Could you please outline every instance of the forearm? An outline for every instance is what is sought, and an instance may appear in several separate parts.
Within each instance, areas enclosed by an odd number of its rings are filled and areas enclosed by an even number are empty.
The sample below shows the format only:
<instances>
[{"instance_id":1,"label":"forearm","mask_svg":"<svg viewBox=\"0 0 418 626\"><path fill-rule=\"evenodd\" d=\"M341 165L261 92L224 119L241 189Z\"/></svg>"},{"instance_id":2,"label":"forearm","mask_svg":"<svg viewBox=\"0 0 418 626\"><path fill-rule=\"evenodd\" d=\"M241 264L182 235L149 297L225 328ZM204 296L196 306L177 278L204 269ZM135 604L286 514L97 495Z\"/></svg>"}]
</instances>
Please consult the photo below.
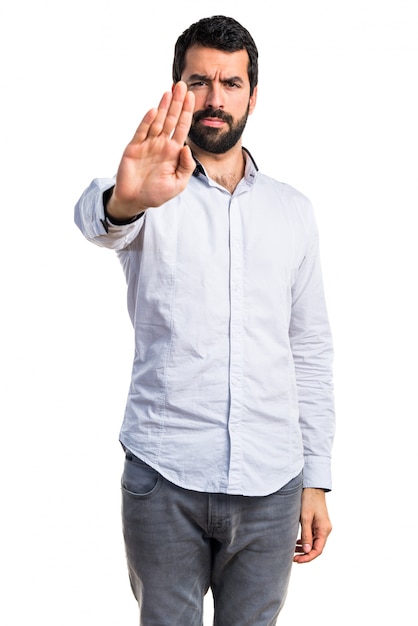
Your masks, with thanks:
<instances>
[{"instance_id":1,"label":"forearm","mask_svg":"<svg viewBox=\"0 0 418 626\"><path fill-rule=\"evenodd\" d=\"M304 468L304 487L331 489L331 452L334 435L335 425L333 385L333 344L325 300L318 249L318 237L313 228L310 247L300 269L292 291L293 300L291 321L289 332L295 371L299 409L299 421L302 435L305 461Z\"/></svg>"},{"instance_id":2,"label":"forearm","mask_svg":"<svg viewBox=\"0 0 418 626\"><path fill-rule=\"evenodd\" d=\"M118 196L116 185L105 191L103 195L104 199L104 204L105 214L111 223L118 225L125 225L134 221L145 212L148 207L140 206L138 202L133 203L121 202Z\"/></svg>"},{"instance_id":3,"label":"forearm","mask_svg":"<svg viewBox=\"0 0 418 626\"><path fill-rule=\"evenodd\" d=\"M325 362L322 370L315 369L315 374L310 379L297 371L297 385L299 409L299 422L302 435L304 458L304 487L319 488L330 491L332 487L331 468L331 459L335 428L335 420L334 399L331 368L331 355L327 358L323 355ZM324 346L322 350L326 351Z\"/></svg>"},{"instance_id":4,"label":"forearm","mask_svg":"<svg viewBox=\"0 0 418 626\"><path fill-rule=\"evenodd\" d=\"M89 186L82 194L75 207L75 222L85 237L90 241L100 246L118 250L122 249L128 245L136 236L141 228L143 220L135 218L128 223L118 224L114 223L106 216L105 205L106 194L109 194L115 183L115 179L111 178L99 178L93 180Z\"/></svg>"}]
</instances>

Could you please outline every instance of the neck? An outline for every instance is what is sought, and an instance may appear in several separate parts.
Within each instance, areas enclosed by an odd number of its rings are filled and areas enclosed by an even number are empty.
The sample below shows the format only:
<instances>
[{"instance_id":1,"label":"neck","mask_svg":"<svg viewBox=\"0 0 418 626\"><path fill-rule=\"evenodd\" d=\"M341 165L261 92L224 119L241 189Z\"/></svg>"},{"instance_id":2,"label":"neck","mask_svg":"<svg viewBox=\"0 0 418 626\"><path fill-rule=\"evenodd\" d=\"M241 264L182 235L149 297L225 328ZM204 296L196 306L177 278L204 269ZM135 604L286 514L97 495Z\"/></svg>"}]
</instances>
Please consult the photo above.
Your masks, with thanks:
<instances>
[{"instance_id":1,"label":"neck","mask_svg":"<svg viewBox=\"0 0 418 626\"><path fill-rule=\"evenodd\" d=\"M223 154L214 154L203 151L190 142L190 146L194 155L204 167L209 177L216 182L232 193L244 175L245 167L245 159L242 150L242 146L240 142L230 150Z\"/></svg>"}]
</instances>

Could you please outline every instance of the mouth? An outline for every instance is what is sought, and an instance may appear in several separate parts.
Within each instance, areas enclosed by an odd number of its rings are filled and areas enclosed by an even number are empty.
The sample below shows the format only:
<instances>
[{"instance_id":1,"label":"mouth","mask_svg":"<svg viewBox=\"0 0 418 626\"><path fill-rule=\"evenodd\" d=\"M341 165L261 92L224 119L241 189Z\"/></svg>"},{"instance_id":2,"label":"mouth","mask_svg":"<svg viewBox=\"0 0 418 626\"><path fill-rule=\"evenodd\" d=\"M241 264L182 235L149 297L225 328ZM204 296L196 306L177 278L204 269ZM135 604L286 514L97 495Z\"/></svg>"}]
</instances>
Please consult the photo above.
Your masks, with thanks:
<instances>
[{"instance_id":1,"label":"mouth","mask_svg":"<svg viewBox=\"0 0 418 626\"><path fill-rule=\"evenodd\" d=\"M215 128L219 128L225 125L225 121L219 118L215 117L207 117L200 120L200 122L205 126Z\"/></svg>"},{"instance_id":2,"label":"mouth","mask_svg":"<svg viewBox=\"0 0 418 626\"><path fill-rule=\"evenodd\" d=\"M220 129L232 125L232 117L228 114L221 110L204 109L199 111L195 112L193 120L195 124L200 124L207 128L216 129Z\"/></svg>"}]
</instances>

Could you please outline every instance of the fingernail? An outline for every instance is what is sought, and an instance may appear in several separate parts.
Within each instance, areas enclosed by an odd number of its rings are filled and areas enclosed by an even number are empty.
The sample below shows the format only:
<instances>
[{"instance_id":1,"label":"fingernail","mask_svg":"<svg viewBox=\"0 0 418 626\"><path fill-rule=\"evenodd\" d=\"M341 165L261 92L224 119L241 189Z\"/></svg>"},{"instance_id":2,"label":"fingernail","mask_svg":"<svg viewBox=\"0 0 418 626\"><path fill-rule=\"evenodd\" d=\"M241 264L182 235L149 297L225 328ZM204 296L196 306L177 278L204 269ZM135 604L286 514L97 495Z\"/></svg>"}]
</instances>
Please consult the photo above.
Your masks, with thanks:
<instances>
[{"instance_id":1,"label":"fingernail","mask_svg":"<svg viewBox=\"0 0 418 626\"><path fill-rule=\"evenodd\" d=\"M302 548L304 552L305 553L309 553L311 550L311 545L309 544L303 544Z\"/></svg>"}]
</instances>

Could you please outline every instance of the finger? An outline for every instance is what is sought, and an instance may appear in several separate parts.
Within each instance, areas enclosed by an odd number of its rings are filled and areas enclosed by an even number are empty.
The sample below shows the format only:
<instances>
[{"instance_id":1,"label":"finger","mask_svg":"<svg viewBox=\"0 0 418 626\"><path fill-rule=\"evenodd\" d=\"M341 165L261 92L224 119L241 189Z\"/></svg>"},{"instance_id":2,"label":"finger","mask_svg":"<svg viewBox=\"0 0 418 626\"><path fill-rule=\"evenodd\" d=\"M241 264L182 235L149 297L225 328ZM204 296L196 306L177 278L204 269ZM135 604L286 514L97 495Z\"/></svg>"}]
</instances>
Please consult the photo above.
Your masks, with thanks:
<instances>
[{"instance_id":1,"label":"finger","mask_svg":"<svg viewBox=\"0 0 418 626\"><path fill-rule=\"evenodd\" d=\"M140 144L148 137L156 137L162 133L170 136L179 121L179 131L176 136L175 140L183 145L186 138L191 122L194 104L194 95L187 91L187 86L181 81L175 85L172 93L168 92L164 93L157 108L151 109L144 117L137 129L130 143L133 144Z\"/></svg>"},{"instance_id":2,"label":"finger","mask_svg":"<svg viewBox=\"0 0 418 626\"><path fill-rule=\"evenodd\" d=\"M317 555L322 554L323 551L326 543L326 537L324 536L319 536L314 539L313 549L319 554Z\"/></svg>"},{"instance_id":3,"label":"finger","mask_svg":"<svg viewBox=\"0 0 418 626\"><path fill-rule=\"evenodd\" d=\"M157 114L151 124L148 131L147 136L150 137L156 137L161 134L166 123L168 113L171 107L173 96L172 92L167 92L163 94L161 99L157 110Z\"/></svg>"},{"instance_id":4,"label":"finger","mask_svg":"<svg viewBox=\"0 0 418 626\"><path fill-rule=\"evenodd\" d=\"M193 172L196 166L195 161L193 157L189 146L185 145L181 150L180 153L177 170L177 174L185 177L190 176Z\"/></svg>"},{"instance_id":5,"label":"finger","mask_svg":"<svg viewBox=\"0 0 418 626\"><path fill-rule=\"evenodd\" d=\"M301 540L300 539L296 542L295 553L298 554L304 554L305 552L303 548Z\"/></svg>"},{"instance_id":6,"label":"finger","mask_svg":"<svg viewBox=\"0 0 418 626\"><path fill-rule=\"evenodd\" d=\"M313 546L311 544L307 543L303 543L302 540L298 540L296 544L295 551L295 553L306 554L307 554L311 551Z\"/></svg>"},{"instance_id":7,"label":"finger","mask_svg":"<svg viewBox=\"0 0 418 626\"><path fill-rule=\"evenodd\" d=\"M302 548L305 553L309 553L312 548L313 542L312 523L310 519L306 521L302 520L301 525L301 535L300 544Z\"/></svg>"},{"instance_id":8,"label":"finger","mask_svg":"<svg viewBox=\"0 0 418 626\"><path fill-rule=\"evenodd\" d=\"M195 101L195 95L191 92L187 92L185 96L181 112L172 136L173 141L177 142L178 144L183 145L185 142L189 132L192 121L194 109Z\"/></svg>"},{"instance_id":9,"label":"finger","mask_svg":"<svg viewBox=\"0 0 418 626\"><path fill-rule=\"evenodd\" d=\"M135 132L129 144L139 144L143 142L146 138L148 134L150 127L154 121L158 113L158 108L154 108L149 110L142 120Z\"/></svg>"},{"instance_id":10,"label":"finger","mask_svg":"<svg viewBox=\"0 0 418 626\"><path fill-rule=\"evenodd\" d=\"M182 112L183 106L187 93L187 85L183 82L179 82L174 86L173 91L164 93L158 107L157 113L148 130L147 137L156 137L160 135L164 135L170 137L175 127Z\"/></svg>"},{"instance_id":11,"label":"finger","mask_svg":"<svg viewBox=\"0 0 418 626\"><path fill-rule=\"evenodd\" d=\"M314 538L313 544L309 551L305 551L305 546L302 539L298 540L296 545L294 558L294 562L299 563L306 563L311 561L315 559L322 554L325 547L326 541L326 536L320 536Z\"/></svg>"},{"instance_id":12,"label":"finger","mask_svg":"<svg viewBox=\"0 0 418 626\"><path fill-rule=\"evenodd\" d=\"M317 550L312 549L309 554L295 554L293 561L296 563L307 563L312 561L322 554L316 551Z\"/></svg>"},{"instance_id":13,"label":"finger","mask_svg":"<svg viewBox=\"0 0 418 626\"><path fill-rule=\"evenodd\" d=\"M191 117L193 110L194 100L192 101L185 83L180 81L173 87L172 97L163 126L162 132L168 136L172 136L173 131L178 127L179 121L183 127L186 118L190 117L189 124L191 123Z\"/></svg>"}]
</instances>

